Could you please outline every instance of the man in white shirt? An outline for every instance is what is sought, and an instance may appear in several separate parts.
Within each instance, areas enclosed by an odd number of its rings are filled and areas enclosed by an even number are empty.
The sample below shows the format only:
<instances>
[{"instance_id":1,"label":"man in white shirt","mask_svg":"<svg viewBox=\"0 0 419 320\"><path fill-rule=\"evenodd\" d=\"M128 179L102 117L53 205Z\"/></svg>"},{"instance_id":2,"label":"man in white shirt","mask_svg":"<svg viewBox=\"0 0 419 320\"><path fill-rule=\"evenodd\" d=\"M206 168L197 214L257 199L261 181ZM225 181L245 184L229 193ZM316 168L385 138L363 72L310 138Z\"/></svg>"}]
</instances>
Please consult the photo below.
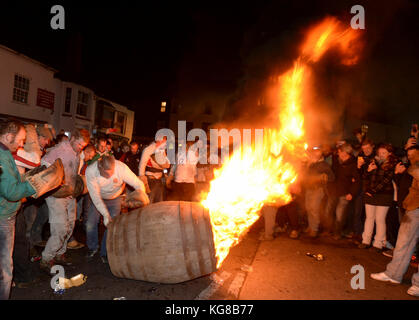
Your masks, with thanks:
<instances>
[{"instance_id":1,"label":"man in white shirt","mask_svg":"<svg viewBox=\"0 0 419 320\"><path fill-rule=\"evenodd\" d=\"M170 163L168 158L167 158L165 149L166 149L167 138L165 137L159 141L155 141L148 146L143 150L140 162L139 169L140 178L143 182L148 190L147 189L151 203L159 202L164 200L164 187L162 179L164 174L164 170L170 168Z\"/></svg>"},{"instance_id":2,"label":"man in white shirt","mask_svg":"<svg viewBox=\"0 0 419 320\"><path fill-rule=\"evenodd\" d=\"M87 187L93 203L89 208L87 216L86 229L87 245L89 249L87 256L88 259L92 258L98 251L98 225L101 214L103 217L105 227L112 221L112 219L120 214L122 199L121 195L125 188L126 183L142 194L143 201L143 205L147 205L149 201L145 191L145 187L142 181L131 171L127 165L117 160L112 156L104 156L86 168L86 173ZM105 231L102 241L100 253L102 262L107 263L106 239L107 235L107 231Z\"/></svg>"},{"instance_id":3,"label":"man in white shirt","mask_svg":"<svg viewBox=\"0 0 419 320\"><path fill-rule=\"evenodd\" d=\"M186 152L182 154L183 153L178 152L176 162L172 167L170 171L169 178L167 182L168 186L170 186L173 179L174 181L173 186L174 196L174 200L183 201L193 201L195 196L195 176L197 172L197 165L199 158L198 150L196 144L188 143Z\"/></svg>"}]
</instances>

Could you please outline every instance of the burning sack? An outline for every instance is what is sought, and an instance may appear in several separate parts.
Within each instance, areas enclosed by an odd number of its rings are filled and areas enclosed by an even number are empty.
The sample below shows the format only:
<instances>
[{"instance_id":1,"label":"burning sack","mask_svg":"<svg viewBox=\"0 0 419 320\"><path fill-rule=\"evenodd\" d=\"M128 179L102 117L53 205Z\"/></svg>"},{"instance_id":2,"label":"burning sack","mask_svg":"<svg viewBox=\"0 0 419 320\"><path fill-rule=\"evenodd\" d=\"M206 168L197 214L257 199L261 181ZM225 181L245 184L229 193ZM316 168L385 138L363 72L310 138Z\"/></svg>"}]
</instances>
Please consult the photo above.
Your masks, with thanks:
<instances>
[{"instance_id":1,"label":"burning sack","mask_svg":"<svg viewBox=\"0 0 419 320\"><path fill-rule=\"evenodd\" d=\"M123 206L131 209L136 208L137 208L148 205L150 202L149 198L146 193L141 190L135 190L127 195L125 199L123 200L122 205Z\"/></svg>"},{"instance_id":2,"label":"burning sack","mask_svg":"<svg viewBox=\"0 0 419 320\"><path fill-rule=\"evenodd\" d=\"M46 168L43 166L36 168L25 173L22 177L22 181L28 181L35 190L36 194L31 197L38 198L44 194L60 186L63 180L64 176L64 170L63 165L61 159L57 159L50 167Z\"/></svg>"},{"instance_id":3,"label":"burning sack","mask_svg":"<svg viewBox=\"0 0 419 320\"><path fill-rule=\"evenodd\" d=\"M161 283L178 283L201 277L217 270L212 228L208 211L199 203L195 202L173 201L165 201L151 204L143 208L132 211L114 218L112 223L108 225L107 248L109 265L113 274L118 277Z\"/></svg>"}]
</instances>

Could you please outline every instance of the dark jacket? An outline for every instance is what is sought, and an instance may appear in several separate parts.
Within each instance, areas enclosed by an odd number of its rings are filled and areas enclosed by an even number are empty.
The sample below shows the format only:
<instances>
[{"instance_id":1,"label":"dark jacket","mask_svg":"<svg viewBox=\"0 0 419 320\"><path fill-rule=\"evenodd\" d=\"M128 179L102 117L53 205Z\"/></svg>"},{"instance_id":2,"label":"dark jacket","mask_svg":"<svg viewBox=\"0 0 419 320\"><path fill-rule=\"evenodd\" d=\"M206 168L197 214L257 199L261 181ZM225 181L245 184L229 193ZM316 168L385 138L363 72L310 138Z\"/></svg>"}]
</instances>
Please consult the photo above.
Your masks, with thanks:
<instances>
[{"instance_id":1,"label":"dark jacket","mask_svg":"<svg viewBox=\"0 0 419 320\"><path fill-rule=\"evenodd\" d=\"M136 152L138 153L134 154L130 151L128 153L127 151L125 158L124 157L124 162L131 170L135 175L139 176L139 166L141 158L141 152Z\"/></svg>"},{"instance_id":2,"label":"dark jacket","mask_svg":"<svg viewBox=\"0 0 419 320\"><path fill-rule=\"evenodd\" d=\"M332 182L335 178L333 171L329 164L323 160L315 163L310 164L307 169L304 180L305 188L310 189L316 189L325 186L327 182ZM328 175L327 176L327 181L322 181L324 180L320 177L324 174Z\"/></svg>"},{"instance_id":3,"label":"dark jacket","mask_svg":"<svg viewBox=\"0 0 419 320\"><path fill-rule=\"evenodd\" d=\"M365 191L365 203L372 205L381 206L391 206L394 198L394 190L393 183L395 164L384 164L386 165L381 165L376 169L370 172L364 173L364 178L368 180L367 185ZM371 196L367 195L368 192Z\"/></svg>"},{"instance_id":4,"label":"dark jacket","mask_svg":"<svg viewBox=\"0 0 419 320\"><path fill-rule=\"evenodd\" d=\"M338 197L346 195L351 194L353 198L356 196L359 191L360 187L360 181L361 177L357 168L357 163L355 157L351 156L349 159L344 162L341 162L338 157L335 158L332 167L335 176L335 180L332 185L333 187L331 191L334 196Z\"/></svg>"},{"instance_id":5,"label":"dark jacket","mask_svg":"<svg viewBox=\"0 0 419 320\"><path fill-rule=\"evenodd\" d=\"M361 167L359 170L360 177L361 175L362 185L361 183L362 190L366 190L368 182L368 178L364 178L367 171L369 165L374 158L375 156L375 151L370 154L372 155L367 156L361 151L358 156L363 158L365 163Z\"/></svg>"},{"instance_id":6,"label":"dark jacket","mask_svg":"<svg viewBox=\"0 0 419 320\"><path fill-rule=\"evenodd\" d=\"M403 202L408 194L409 192L409 188L412 186L413 178L406 170L404 173L400 174L395 174L394 176L394 180L397 186L397 200L398 206L399 208L403 208Z\"/></svg>"}]
</instances>

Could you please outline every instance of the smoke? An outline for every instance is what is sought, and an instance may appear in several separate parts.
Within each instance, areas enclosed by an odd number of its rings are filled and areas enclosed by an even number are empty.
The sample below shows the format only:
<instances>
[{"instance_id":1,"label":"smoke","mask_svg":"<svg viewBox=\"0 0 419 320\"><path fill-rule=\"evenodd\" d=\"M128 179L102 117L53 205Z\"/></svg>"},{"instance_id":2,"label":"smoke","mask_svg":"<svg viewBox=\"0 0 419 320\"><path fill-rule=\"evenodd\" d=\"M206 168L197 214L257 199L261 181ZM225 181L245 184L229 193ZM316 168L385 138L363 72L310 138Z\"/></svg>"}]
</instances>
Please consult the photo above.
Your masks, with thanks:
<instances>
[{"instance_id":1,"label":"smoke","mask_svg":"<svg viewBox=\"0 0 419 320\"><path fill-rule=\"evenodd\" d=\"M400 10L408 8L408 1L397 1L386 5L376 2L369 2L364 5L367 13L366 25L368 29L361 31L363 35L363 45L358 64L351 66L342 65L337 50L330 50L318 63L310 65L310 74L304 88L304 94L302 106L304 117L307 141L311 144L331 143L343 137L344 129L348 116L361 119L367 116L372 110L377 109L377 89L372 81L375 75L371 65L377 50L383 43L386 33L397 21L397 16ZM235 98L231 103L225 115L223 123L219 123L214 127L237 128L257 128L278 127L278 76L290 68L299 54L298 50L307 29L307 23L301 24L292 30L287 30L287 37L281 37L277 36L256 48L245 59L246 66L244 79L241 86L237 89ZM348 13L341 14L341 19L349 25L351 17Z\"/></svg>"}]
</instances>

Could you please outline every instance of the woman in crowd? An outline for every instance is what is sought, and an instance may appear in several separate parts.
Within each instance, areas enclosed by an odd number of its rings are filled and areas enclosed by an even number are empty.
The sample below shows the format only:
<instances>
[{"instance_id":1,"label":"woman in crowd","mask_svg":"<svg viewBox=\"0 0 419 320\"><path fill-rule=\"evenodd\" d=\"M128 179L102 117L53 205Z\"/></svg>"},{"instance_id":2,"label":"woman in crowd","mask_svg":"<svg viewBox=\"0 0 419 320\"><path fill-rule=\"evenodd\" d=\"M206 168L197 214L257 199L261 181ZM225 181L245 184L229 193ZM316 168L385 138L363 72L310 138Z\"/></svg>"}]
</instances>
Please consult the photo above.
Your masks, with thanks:
<instances>
[{"instance_id":1,"label":"woman in crowd","mask_svg":"<svg viewBox=\"0 0 419 320\"><path fill-rule=\"evenodd\" d=\"M364 178L366 181L366 189L364 195L366 214L366 218L362 238L362 242L358 247L362 249L370 247L375 223L376 229L376 233L373 244L377 251L381 252L386 244L386 216L388 211L394 200L394 190L393 183L394 171L397 160L393 153L393 149L391 145L387 144L381 144L377 150L377 155L370 163L364 174Z\"/></svg>"}]
</instances>

